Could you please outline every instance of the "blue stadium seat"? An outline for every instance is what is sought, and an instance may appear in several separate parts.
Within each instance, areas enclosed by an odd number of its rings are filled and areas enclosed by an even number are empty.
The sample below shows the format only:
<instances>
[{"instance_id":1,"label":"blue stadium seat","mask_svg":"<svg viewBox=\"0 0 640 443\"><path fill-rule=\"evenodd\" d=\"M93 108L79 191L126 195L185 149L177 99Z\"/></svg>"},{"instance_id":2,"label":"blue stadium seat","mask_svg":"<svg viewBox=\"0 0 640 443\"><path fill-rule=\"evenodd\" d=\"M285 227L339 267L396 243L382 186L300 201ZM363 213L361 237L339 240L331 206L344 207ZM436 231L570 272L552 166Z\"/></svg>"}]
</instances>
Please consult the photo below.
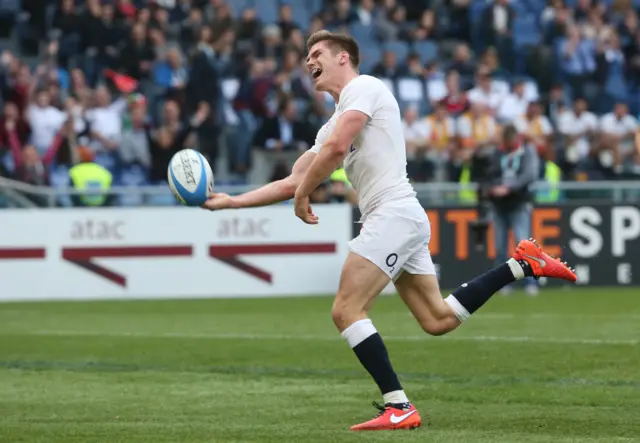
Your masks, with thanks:
<instances>
[{"instance_id":1,"label":"blue stadium seat","mask_svg":"<svg viewBox=\"0 0 640 443\"><path fill-rule=\"evenodd\" d=\"M388 42L384 44L383 49L385 51L390 51L395 53L397 57L398 63L403 63L406 59L410 51L409 45L407 43L399 41L394 41L392 42Z\"/></svg>"},{"instance_id":2,"label":"blue stadium seat","mask_svg":"<svg viewBox=\"0 0 640 443\"><path fill-rule=\"evenodd\" d=\"M420 56L421 62L424 63L434 60L438 57L438 46L434 42L428 41L421 41L414 43L413 48Z\"/></svg>"},{"instance_id":3,"label":"blue stadium seat","mask_svg":"<svg viewBox=\"0 0 640 443\"><path fill-rule=\"evenodd\" d=\"M379 46L373 45L365 45L361 47L361 63L360 67L363 74L370 73L375 64L376 64L380 61L381 57L381 51Z\"/></svg>"},{"instance_id":4,"label":"blue stadium seat","mask_svg":"<svg viewBox=\"0 0 640 443\"><path fill-rule=\"evenodd\" d=\"M358 41L360 45L373 44L375 39L374 30L373 26L366 26L360 23L355 22L349 26L349 33L352 37Z\"/></svg>"},{"instance_id":5,"label":"blue stadium seat","mask_svg":"<svg viewBox=\"0 0 640 443\"><path fill-rule=\"evenodd\" d=\"M238 17L244 9L248 8L249 7L253 7L254 5L252 0L228 0L227 4L229 5L233 13L234 17Z\"/></svg>"},{"instance_id":6,"label":"blue stadium seat","mask_svg":"<svg viewBox=\"0 0 640 443\"><path fill-rule=\"evenodd\" d=\"M262 22L268 24L277 22L279 14L279 9L280 5L278 0L257 0L254 5L258 16Z\"/></svg>"},{"instance_id":7,"label":"blue stadium seat","mask_svg":"<svg viewBox=\"0 0 640 443\"><path fill-rule=\"evenodd\" d=\"M310 21L311 15L307 7L303 2L292 0L286 0L281 3L291 5L293 13L293 21L298 25L302 27L306 27Z\"/></svg>"},{"instance_id":8,"label":"blue stadium seat","mask_svg":"<svg viewBox=\"0 0 640 443\"><path fill-rule=\"evenodd\" d=\"M301 2L305 1L307 5L307 9L309 10L312 15L317 13L322 10L323 6L324 0L296 0Z\"/></svg>"}]
</instances>

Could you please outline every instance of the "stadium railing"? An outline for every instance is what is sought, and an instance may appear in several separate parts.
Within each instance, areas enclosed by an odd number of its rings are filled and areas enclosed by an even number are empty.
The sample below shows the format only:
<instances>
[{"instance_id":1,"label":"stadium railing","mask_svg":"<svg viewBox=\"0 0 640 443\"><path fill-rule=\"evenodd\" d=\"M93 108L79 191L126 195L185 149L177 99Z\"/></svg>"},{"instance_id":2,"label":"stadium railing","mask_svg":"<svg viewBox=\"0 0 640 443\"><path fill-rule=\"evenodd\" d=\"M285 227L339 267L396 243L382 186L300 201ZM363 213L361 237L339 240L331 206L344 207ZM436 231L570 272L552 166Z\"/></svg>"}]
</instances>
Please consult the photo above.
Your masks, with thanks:
<instances>
[{"instance_id":1,"label":"stadium railing","mask_svg":"<svg viewBox=\"0 0 640 443\"><path fill-rule=\"evenodd\" d=\"M563 182L558 185L556 197L550 201L547 197L540 202L556 202L605 201L611 203L621 203L640 202L640 181L595 181L591 182ZM0 207L21 208L50 207L71 206L71 196L84 194L83 192L70 187L55 187L37 186L2 177L0 177ZM115 204L122 206L168 206L177 204L167 186L114 186L107 193L116 197ZM437 206L449 206L474 205L473 201L466 201L460 198L463 191L477 190L477 184L463 185L456 183L436 182L438 183L417 183L413 185L421 201ZM216 191L236 195L259 187L259 185L217 185ZM537 182L533 188L536 195L548 195L550 188L546 182Z\"/></svg>"}]
</instances>

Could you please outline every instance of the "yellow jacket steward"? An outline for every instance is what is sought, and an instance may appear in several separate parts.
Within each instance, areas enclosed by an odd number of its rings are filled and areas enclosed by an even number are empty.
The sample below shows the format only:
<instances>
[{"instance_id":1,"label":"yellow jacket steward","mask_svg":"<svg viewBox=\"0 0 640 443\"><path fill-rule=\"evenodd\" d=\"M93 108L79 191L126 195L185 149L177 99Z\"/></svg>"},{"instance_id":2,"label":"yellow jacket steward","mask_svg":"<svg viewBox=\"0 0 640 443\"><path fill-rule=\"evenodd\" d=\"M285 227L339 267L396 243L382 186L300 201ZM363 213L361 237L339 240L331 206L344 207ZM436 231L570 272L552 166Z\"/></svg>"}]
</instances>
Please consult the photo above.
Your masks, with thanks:
<instances>
[{"instance_id":1,"label":"yellow jacket steward","mask_svg":"<svg viewBox=\"0 0 640 443\"><path fill-rule=\"evenodd\" d=\"M87 206L100 206L104 204L108 196L108 192L111 188L113 177L111 173L104 167L95 163L82 163L72 167L69 171L69 175L71 180L72 186L77 190L82 192L79 197L80 202Z\"/></svg>"}]
</instances>

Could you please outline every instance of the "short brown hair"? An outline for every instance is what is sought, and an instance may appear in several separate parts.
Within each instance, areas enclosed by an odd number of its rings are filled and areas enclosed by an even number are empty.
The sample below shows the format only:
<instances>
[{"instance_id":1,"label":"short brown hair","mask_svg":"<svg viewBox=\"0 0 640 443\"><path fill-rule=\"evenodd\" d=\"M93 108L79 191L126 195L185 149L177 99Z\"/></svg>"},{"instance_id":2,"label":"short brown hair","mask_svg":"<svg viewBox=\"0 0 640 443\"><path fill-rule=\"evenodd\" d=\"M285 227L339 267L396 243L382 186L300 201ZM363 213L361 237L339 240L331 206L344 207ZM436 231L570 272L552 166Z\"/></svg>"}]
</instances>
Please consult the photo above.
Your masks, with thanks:
<instances>
[{"instance_id":1,"label":"short brown hair","mask_svg":"<svg viewBox=\"0 0 640 443\"><path fill-rule=\"evenodd\" d=\"M360 62L359 46L354 38L348 35L340 33L336 33L325 30L321 30L316 32L309 37L307 41L307 50L308 50L318 43L323 41L327 41L333 52L336 53L340 51L346 51L349 55L352 67L357 70Z\"/></svg>"}]
</instances>

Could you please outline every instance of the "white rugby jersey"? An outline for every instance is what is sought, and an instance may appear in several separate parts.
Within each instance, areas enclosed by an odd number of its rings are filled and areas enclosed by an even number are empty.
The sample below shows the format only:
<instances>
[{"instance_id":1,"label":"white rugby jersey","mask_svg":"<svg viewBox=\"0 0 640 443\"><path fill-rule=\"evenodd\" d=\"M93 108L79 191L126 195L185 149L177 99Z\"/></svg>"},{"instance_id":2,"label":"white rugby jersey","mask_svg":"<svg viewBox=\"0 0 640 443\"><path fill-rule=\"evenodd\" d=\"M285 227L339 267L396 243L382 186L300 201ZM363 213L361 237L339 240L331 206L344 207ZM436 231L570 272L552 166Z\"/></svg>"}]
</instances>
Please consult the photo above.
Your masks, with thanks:
<instances>
[{"instance_id":1,"label":"white rugby jersey","mask_svg":"<svg viewBox=\"0 0 640 443\"><path fill-rule=\"evenodd\" d=\"M319 131L311 151L317 153L330 135L340 115L351 110L360 111L369 117L368 123L354 141L344 161L344 166L347 177L357 192L360 211L365 216L377 207L385 203L405 198L415 198L416 194L407 177L406 160L406 149L400 111L396 99L382 81L372 76L360 75L348 83L342 90L334 113L329 120Z\"/></svg>"}]
</instances>

